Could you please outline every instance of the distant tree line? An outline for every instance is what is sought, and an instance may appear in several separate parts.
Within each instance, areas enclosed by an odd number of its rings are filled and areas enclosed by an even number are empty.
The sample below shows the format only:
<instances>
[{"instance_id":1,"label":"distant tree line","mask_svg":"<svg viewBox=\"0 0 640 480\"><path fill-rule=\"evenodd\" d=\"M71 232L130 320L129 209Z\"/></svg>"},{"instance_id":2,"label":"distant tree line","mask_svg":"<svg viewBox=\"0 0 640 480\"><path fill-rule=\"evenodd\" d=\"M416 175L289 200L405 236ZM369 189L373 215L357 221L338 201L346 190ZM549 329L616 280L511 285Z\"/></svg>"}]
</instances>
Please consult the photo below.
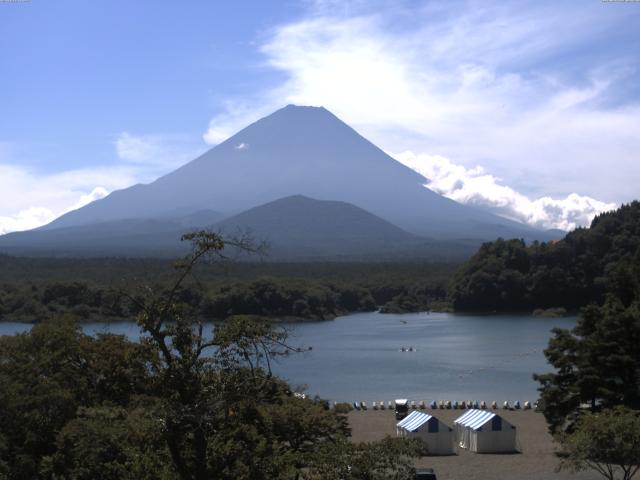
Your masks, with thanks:
<instances>
[{"instance_id":1,"label":"distant tree line","mask_svg":"<svg viewBox=\"0 0 640 480\"><path fill-rule=\"evenodd\" d=\"M180 301L190 306L196 317L218 321L234 314L257 315L274 319L330 319L343 314L381 309L385 312L399 312L422 311L434 308L446 308L446 286L454 265L423 265L419 268L406 264L273 264L247 265L228 265L228 270L202 266L193 281L180 287ZM132 319L140 312L131 296L143 296L147 293L139 287L161 293L170 284L171 270L166 268L166 261L132 261L130 270L126 272L119 259L81 260L75 266L71 260L16 258L0 256L0 267L6 267L0 274L0 321L17 321L36 322L49 317L65 314L82 321L112 321ZM61 272L70 271L66 277L74 280L66 280Z\"/></svg>"}]
</instances>

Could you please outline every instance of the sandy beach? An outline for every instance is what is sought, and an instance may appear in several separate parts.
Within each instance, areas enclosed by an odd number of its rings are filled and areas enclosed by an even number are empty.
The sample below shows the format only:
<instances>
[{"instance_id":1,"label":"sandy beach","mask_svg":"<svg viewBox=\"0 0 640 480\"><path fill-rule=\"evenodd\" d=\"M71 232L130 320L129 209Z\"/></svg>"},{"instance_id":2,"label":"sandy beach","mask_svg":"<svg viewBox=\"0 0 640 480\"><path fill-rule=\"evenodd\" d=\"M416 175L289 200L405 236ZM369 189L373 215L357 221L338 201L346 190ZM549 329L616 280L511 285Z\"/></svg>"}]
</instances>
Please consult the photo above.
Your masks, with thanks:
<instances>
[{"instance_id":1,"label":"sandy beach","mask_svg":"<svg viewBox=\"0 0 640 480\"><path fill-rule=\"evenodd\" d=\"M496 410L502 416L516 427L519 453L509 454L476 454L457 447L455 455L442 457L428 456L416 461L416 467L429 467L434 469L439 480L491 480L502 479L525 480L551 479L564 480L594 480L600 478L595 472L583 472L575 474L555 471L559 461L553 456L554 446L552 438L547 432L547 427L543 415L530 410L525 411ZM351 427L353 441L370 441L382 439L386 435L396 436L395 426L396 422L393 410L374 411L370 409L366 411L354 411L349 414L349 423ZM454 420L466 410L428 410L424 410L452 427Z\"/></svg>"}]
</instances>

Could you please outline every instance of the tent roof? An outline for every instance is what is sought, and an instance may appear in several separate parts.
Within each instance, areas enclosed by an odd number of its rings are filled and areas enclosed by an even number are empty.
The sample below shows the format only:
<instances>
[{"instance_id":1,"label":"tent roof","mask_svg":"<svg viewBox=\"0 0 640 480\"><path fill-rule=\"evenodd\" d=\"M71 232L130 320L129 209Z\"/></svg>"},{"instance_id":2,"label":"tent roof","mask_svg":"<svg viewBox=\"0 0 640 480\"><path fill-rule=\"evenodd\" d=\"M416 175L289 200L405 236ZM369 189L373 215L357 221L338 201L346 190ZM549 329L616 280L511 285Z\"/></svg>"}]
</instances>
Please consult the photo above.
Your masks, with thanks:
<instances>
[{"instance_id":1,"label":"tent roof","mask_svg":"<svg viewBox=\"0 0 640 480\"><path fill-rule=\"evenodd\" d=\"M421 426L430 420L432 416L422 412L414 411L402 420L397 423L397 427L403 428L408 431L414 432Z\"/></svg>"},{"instance_id":2,"label":"tent roof","mask_svg":"<svg viewBox=\"0 0 640 480\"><path fill-rule=\"evenodd\" d=\"M472 409L456 419L453 423L466 427L468 427L474 430L477 430L490 421L497 415L493 412L482 410Z\"/></svg>"}]
</instances>

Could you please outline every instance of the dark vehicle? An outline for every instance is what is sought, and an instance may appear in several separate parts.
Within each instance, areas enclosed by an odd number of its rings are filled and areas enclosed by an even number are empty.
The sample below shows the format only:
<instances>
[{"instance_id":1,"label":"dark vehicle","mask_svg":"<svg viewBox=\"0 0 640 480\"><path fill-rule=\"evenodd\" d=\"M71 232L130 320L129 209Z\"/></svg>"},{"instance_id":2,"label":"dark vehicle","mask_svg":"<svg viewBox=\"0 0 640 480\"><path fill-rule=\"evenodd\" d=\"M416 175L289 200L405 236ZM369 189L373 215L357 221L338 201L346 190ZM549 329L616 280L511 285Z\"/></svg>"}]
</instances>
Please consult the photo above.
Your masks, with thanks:
<instances>
[{"instance_id":1,"label":"dark vehicle","mask_svg":"<svg viewBox=\"0 0 640 480\"><path fill-rule=\"evenodd\" d=\"M429 468L423 468L419 469L416 469L415 472L414 479L417 480L437 480L436 474L435 473L433 469Z\"/></svg>"},{"instance_id":2,"label":"dark vehicle","mask_svg":"<svg viewBox=\"0 0 640 480\"><path fill-rule=\"evenodd\" d=\"M408 399L396 399L395 402L395 416L397 420L400 420L406 417L408 413L408 409L409 405Z\"/></svg>"}]
</instances>

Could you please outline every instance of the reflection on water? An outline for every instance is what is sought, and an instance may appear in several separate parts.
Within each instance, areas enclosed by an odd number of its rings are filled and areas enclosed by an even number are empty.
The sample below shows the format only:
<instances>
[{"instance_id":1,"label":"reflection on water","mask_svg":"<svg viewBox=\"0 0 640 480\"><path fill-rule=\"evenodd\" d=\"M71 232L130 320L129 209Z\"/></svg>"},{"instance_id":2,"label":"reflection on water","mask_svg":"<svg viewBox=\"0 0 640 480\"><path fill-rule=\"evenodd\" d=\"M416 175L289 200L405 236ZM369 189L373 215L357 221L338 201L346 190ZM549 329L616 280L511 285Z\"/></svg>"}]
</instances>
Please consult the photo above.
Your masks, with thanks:
<instances>
[{"instance_id":1,"label":"reflection on water","mask_svg":"<svg viewBox=\"0 0 640 480\"><path fill-rule=\"evenodd\" d=\"M314 347L310 352L292 355L277 362L274 370L295 385L307 385L309 393L333 400L388 400L398 397L429 400L449 399L454 400L535 400L537 384L532 379L532 373L549 371L542 350L546 347L552 327L572 328L576 318L554 319L513 315L492 315L474 316L435 313L393 314L363 313L341 317L333 321L283 325L290 331L290 344ZM138 327L133 323L92 323L82 326L87 333L108 332L123 334L134 340L140 337ZM27 330L31 326L4 322L0 327L0 334L12 334Z\"/></svg>"}]
</instances>

